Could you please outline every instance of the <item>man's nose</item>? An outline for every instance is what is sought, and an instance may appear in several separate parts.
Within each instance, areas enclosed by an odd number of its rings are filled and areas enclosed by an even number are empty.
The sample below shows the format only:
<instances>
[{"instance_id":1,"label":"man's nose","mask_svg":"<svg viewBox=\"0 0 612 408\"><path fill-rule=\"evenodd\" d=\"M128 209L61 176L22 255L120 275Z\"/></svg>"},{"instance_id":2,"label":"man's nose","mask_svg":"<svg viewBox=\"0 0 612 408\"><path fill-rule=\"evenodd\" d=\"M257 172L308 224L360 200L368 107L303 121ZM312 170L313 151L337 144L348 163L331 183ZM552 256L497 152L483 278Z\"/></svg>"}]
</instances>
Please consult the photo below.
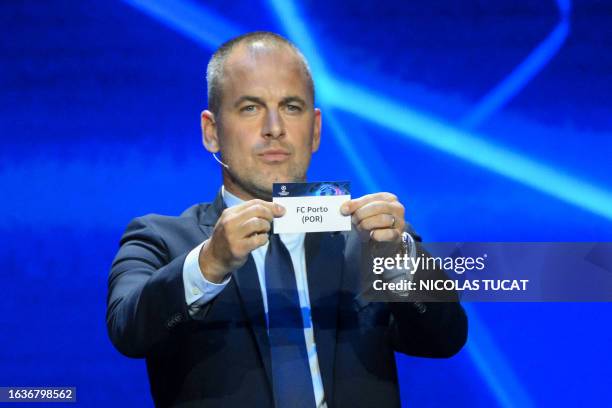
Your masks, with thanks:
<instances>
[{"instance_id":1,"label":"man's nose","mask_svg":"<svg viewBox=\"0 0 612 408\"><path fill-rule=\"evenodd\" d=\"M268 110L265 118L265 122L262 131L262 135L266 138L278 138L285 135L285 128L283 120L281 116L278 111L272 109Z\"/></svg>"}]
</instances>

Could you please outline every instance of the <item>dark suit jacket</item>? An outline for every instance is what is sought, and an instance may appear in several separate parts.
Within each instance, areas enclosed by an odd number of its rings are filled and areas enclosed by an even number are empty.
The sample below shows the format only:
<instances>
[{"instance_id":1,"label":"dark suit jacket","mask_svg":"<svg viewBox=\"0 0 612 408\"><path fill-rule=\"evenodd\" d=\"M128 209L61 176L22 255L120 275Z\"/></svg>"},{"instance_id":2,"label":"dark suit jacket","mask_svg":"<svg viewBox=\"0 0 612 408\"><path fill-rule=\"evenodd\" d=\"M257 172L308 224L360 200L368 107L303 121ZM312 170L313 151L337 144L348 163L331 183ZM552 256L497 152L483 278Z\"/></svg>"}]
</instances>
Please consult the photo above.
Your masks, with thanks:
<instances>
[{"instance_id":1,"label":"dark suit jacket","mask_svg":"<svg viewBox=\"0 0 612 408\"><path fill-rule=\"evenodd\" d=\"M108 282L107 325L109 335L116 348L126 356L146 359L152 394L156 406L205 407L273 407L269 348L262 298L255 264L251 256L244 266L234 272L228 286L194 318L188 314L181 271L187 253L211 235L212 230L224 207L220 193L213 203L194 205L178 217L150 215L132 220L122 238L120 248L113 263ZM318 358L328 407L395 407L400 405L394 351L425 357L449 357L458 352L466 341L467 319L459 303L370 303L361 296L359 266L360 246L356 233L308 233L305 242L310 300Z\"/></svg>"}]
</instances>

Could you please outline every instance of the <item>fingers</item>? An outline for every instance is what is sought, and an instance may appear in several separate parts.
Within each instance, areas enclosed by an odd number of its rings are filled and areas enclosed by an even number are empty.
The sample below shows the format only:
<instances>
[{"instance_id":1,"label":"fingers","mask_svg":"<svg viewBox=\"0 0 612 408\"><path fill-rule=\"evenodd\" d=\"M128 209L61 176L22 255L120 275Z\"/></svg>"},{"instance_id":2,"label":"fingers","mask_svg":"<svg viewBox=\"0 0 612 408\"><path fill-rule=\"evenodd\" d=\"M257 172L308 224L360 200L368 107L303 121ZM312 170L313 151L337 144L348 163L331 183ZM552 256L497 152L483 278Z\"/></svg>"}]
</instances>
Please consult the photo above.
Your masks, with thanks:
<instances>
[{"instance_id":1,"label":"fingers","mask_svg":"<svg viewBox=\"0 0 612 408\"><path fill-rule=\"evenodd\" d=\"M252 200L242 204L225 210L220 218L220 222L226 231L230 233L240 232L241 238L256 232L266 231L263 222L269 225L273 218L284 214L284 208L276 204L260 200ZM261 220L262 222L256 221Z\"/></svg>"},{"instance_id":2,"label":"fingers","mask_svg":"<svg viewBox=\"0 0 612 408\"><path fill-rule=\"evenodd\" d=\"M376 229L395 228L395 217L390 214L379 214L364 219L357 224L358 229L368 231Z\"/></svg>"},{"instance_id":3,"label":"fingers","mask_svg":"<svg viewBox=\"0 0 612 408\"><path fill-rule=\"evenodd\" d=\"M249 236L253 234L267 234L271 229L271 223L267 220L262 218L254 217L247 220L240 225L243 236Z\"/></svg>"},{"instance_id":4,"label":"fingers","mask_svg":"<svg viewBox=\"0 0 612 408\"><path fill-rule=\"evenodd\" d=\"M284 207L274 203L257 199L255 200L251 200L230 209L229 212L235 216L237 222L243 222L250 218L255 217L261 218L270 221L275 217L279 217L284 215L285 211Z\"/></svg>"},{"instance_id":5,"label":"fingers","mask_svg":"<svg viewBox=\"0 0 612 408\"><path fill-rule=\"evenodd\" d=\"M372 230L370 234L371 239L375 241L382 242L396 242L400 239L401 233L396 229L381 229L377 230Z\"/></svg>"},{"instance_id":6,"label":"fingers","mask_svg":"<svg viewBox=\"0 0 612 408\"><path fill-rule=\"evenodd\" d=\"M356 199L350 200L343 204L341 208L342 215L347 215L352 214L358 209L369 203L376 201L381 201L392 202L397 201L397 196L391 193L385 192L379 192L381 193L368 194Z\"/></svg>"},{"instance_id":7,"label":"fingers","mask_svg":"<svg viewBox=\"0 0 612 408\"><path fill-rule=\"evenodd\" d=\"M250 252L268 243L268 236L273 218L283 216L286 210L280 205L262 200L251 200L224 210L216 224L208 244L204 246L199 259L202 270L206 270L206 274L216 281L220 281L227 274L244 264Z\"/></svg>"},{"instance_id":8,"label":"fingers","mask_svg":"<svg viewBox=\"0 0 612 408\"><path fill-rule=\"evenodd\" d=\"M268 239L267 235L271 228L271 223L274 217L284 216L285 210L282 206L274 203L256 199L248 201L239 205L226 209L223 213L218 222L219 235L221 235L226 247L228 248L232 256L240 258L245 256L254 249L265 244Z\"/></svg>"},{"instance_id":9,"label":"fingers","mask_svg":"<svg viewBox=\"0 0 612 408\"><path fill-rule=\"evenodd\" d=\"M352 222L358 226L362 225L367 220L366 225L372 225L372 228L366 228L364 229L381 228L385 227L390 228L403 228L404 218L404 208L402 204L396 201L392 202L375 201L367 204L355 211L352 216ZM382 215L386 215L389 217L379 217ZM368 220L370 218L374 220Z\"/></svg>"},{"instance_id":10,"label":"fingers","mask_svg":"<svg viewBox=\"0 0 612 408\"><path fill-rule=\"evenodd\" d=\"M377 193L364 196L355 200L351 200L344 204L341 208L343 214L352 216L352 221L360 231L369 231L371 239L377 241L395 241L399 240L404 229L405 225L404 216L405 211L404 207L398 200L396 196L390 193Z\"/></svg>"},{"instance_id":11,"label":"fingers","mask_svg":"<svg viewBox=\"0 0 612 408\"><path fill-rule=\"evenodd\" d=\"M359 224L360 222L367 218L376 216L380 214L387 214L394 215L397 210L390 202L382 201L374 201L366 204L353 212L352 216L352 220L355 224Z\"/></svg>"},{"instance_id":12,"label":"fingers","mask_svg":"<svg viewBox=\"0 0 612 408\"><path fill-rule=\"evenodd\" d=\"M252 248L249 251L249 252L264 245L268 242L270 236L266 233L256 233L247 238L247 240L246 244L248 248Z\"/></svg>"}]
</instances>

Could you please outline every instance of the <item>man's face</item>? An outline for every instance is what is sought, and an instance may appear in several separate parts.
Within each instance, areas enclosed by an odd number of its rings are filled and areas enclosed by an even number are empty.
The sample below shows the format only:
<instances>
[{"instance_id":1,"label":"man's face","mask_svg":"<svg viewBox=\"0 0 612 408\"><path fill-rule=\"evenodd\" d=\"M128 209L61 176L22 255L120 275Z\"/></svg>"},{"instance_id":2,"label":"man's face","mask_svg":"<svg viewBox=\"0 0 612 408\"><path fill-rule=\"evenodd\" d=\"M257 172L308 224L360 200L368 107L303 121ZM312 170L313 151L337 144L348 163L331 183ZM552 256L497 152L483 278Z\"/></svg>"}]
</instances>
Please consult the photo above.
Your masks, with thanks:
<instances>
[{"instance_id":1,"label":"man's face","mask_svg":"<svg viewBox=\"0 0 612 408\"><path fill-rule=\"evenodd\" d=\"M287 47L255 46L250 47L239 46L231 52L225 63L223 78L221 82L221 103L213 129L224 161L230 168L224 171L224 183L228 189L243 198L271 198L272 182L293 182L305 180L312 153L318 149L320 137L320 111L315 109L305 73L298 57ZM211 146L206 147L212 151Z\"/></svg>"}]
</instances>

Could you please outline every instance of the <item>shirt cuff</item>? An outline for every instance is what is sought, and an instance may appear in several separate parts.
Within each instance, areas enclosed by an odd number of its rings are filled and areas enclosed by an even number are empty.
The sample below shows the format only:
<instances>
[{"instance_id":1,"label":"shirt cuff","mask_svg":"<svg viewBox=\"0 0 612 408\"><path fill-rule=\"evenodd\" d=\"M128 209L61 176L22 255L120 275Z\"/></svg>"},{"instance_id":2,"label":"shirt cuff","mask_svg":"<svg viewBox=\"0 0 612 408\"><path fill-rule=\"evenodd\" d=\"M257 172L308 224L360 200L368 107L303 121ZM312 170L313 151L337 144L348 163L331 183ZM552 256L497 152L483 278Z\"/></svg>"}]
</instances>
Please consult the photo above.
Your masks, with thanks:
<instances>
[{"instance_id":1,"label":"shirt cuff","mask_svg":"<svg viewBox=\"0 0 612 408\"><path fill-rule=\"evenodd\" d=\"M214 299L227 285L232 278L229 274L221 283L214 283L207 280L204 276L199 265L199 254L202 247L207 241L206 240L188 253L183 265L183 278L185 293L185 299L190 315L194 315L203 306Z\"/></svg>"}]
</instances>

